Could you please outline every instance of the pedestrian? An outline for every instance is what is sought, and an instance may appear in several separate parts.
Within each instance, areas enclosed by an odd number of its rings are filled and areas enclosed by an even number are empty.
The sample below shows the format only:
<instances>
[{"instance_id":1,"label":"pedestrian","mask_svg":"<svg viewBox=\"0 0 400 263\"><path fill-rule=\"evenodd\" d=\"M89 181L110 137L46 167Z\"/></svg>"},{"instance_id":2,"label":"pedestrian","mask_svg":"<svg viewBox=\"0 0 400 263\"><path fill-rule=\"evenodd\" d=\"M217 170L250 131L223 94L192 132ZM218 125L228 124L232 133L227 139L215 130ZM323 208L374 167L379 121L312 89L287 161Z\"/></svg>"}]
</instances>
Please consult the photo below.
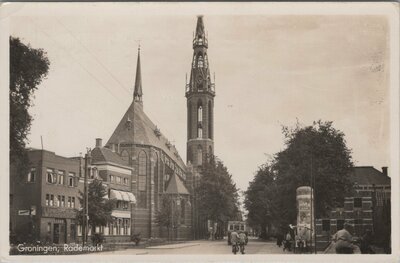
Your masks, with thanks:
<instances>
[{"instance_id":1,"label":"pedestrian","mask_svg":"<svg viewBox=\"0 0 400 263\"><path fill-rule=\"evenodd\" d=\"M283 240L283 236L281 232L280 231L277 235L277 243L278 247L281 247L282 245Z\"/></svg>"},{"instance_id":2,"label":"pedestrian","mask_svg":"<svg viewBox=\"0 0 400 263\"><path fill-rule=\"evenodd\" d=\"M239 242L239 236L238 234L234 229L231 233L231 238L232 250L232 251L235 255L237 251L238 240Z\"/></svg>"},{"instance_id":3,"label":"pedestrian","mask_svg":"<svg viewBox=\"0 0 400 263\"><path fill-rule=\"evenodd\" d=\"M289 231L288 233L287 231L287 235L286 233L285 237L283 250L284 252L287 248L288 251L291 251L291 242L292 238Z\"/></svg>"}]
</instances>

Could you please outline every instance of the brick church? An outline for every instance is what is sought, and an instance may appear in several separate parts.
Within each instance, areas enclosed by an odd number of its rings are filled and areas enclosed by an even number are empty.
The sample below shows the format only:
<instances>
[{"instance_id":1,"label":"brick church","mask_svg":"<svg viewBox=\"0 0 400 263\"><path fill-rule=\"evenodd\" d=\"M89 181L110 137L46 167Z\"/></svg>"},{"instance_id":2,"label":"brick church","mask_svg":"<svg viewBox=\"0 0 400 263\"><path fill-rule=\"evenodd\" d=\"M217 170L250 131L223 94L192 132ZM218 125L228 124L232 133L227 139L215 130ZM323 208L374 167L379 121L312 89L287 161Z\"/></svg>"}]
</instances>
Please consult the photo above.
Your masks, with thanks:
<instances>
[{"instance_id":1,"label":"brick church","mask_svg":"<svg viewBox=\"0 0 400 263\"><path fill-rule=\"evenodd\" d=\"M215 90L210 75L209 63L207 54L208 42L204 28L203 19L200 15L197 20L196 32L193 41L193 58L189 83L186 84L187 112L187 166L182 159L177 150L154 123L149 119L143 109L144 104L140 57L140 47L138 53L133 101L104 147L98 143L93 151L93 167L106 161L112 163L111 158L96 157L96 151L108 151L110 156L114 155L115 161L132 169L131 184L126 190L132 192L136 198L135 205L131 207L130 226L133 233L140 233L144 238L155 237L162 237L167 238L168 234L165 228L156 223L157 212L162 208L162 199L164 195L169 195L173 201L173 209L178 211L179 221L172 230L172 239L184 239L199 238L206 228L205 221L198 218L196 208L196 201L193 193L195 185L200 175L199 168L209 155L213 153L214 146L213 139L213 113ZM102 176L103 180L107 182L111 178ZM115 189L111 189L115 191L122 191Z\"/></svg>"}]
</instances>

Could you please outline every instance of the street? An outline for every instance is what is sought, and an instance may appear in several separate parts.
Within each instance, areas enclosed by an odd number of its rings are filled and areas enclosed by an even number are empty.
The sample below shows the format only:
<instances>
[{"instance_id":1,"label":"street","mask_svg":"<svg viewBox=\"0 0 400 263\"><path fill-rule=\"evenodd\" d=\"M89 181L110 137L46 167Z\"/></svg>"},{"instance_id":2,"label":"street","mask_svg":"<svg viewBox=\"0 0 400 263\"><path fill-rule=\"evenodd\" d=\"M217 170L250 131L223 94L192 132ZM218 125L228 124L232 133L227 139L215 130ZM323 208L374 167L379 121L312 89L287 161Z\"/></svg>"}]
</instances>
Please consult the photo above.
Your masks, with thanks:
<instances>
[{"instance_id":1,"label":"street","mask_svg":"<svg viewBox=\"0 0 400 263\"><path fill-rule=\"evenodd\" d=\"M204 240L190 241L183 243L169 245L165 245L136 249L135 248L123 250L115 251L99 252L99 254L104 255L151 255L174 254L178 255L193 254L232 254L231 250L231 246L228 246L226 239L224 240L212 241ZM246 254L288 254L293 252L284 251L276 245L276 241L261 241L254 239L250 239L248 244L245 250ZM89 255L94 255L92 254L86 254Z\"/></svg>"}]
</instances>

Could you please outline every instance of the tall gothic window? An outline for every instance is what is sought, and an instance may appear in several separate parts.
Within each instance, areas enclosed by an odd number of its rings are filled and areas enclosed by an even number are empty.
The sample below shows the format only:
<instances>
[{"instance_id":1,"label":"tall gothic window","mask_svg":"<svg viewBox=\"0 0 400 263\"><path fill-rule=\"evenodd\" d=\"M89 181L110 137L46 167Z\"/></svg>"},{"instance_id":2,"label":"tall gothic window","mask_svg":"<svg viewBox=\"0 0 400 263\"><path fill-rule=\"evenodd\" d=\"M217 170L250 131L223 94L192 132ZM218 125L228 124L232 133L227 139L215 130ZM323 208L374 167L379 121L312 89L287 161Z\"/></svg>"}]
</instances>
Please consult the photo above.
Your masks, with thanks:
<instances>
[{"instance_id":1,"label":"tall gothic window","mask_svg":"<svg viewBox=\"0 0 400 263\"><path fill-rule=\"evenodd\" d=\"M190 101L188 104L188 123L187 121L188 125L188 139L192 139L192 126L193 128L192 119L192 105Z\"/></svg>"},{"instance_id":2,"label":"tall gothic window","mask_svg":"<svg viewBox=\"0 0 400 263\"><path fill-rule=\"evenodd\" d=\"M213 120L212 109L212 105L210 100L208 103L208 138L212 139L213 138L212 131Z\"/></svg>"},{"instance_id":3,"label":"tall gothic window","mask_svg":"<svg viewBox=\"0 0 400 263\"><path fill-rule=\"evenodd\" d=\"M156 152L154 155L155 160L154 161L153 172L154 170L154 182L155 184L154 189L158 189L159 181L159 177L158 160L158 155ZM158 203L158 195L156 195L157 200L156 201L156 206Z\"/></svg>"},{"instance_id":4,"label":"tall gothic window","mask_svg":"<svg viewBox=\"0 0 400 263\"><path fill-rule=\"evenodd\" d=\"M146 208L147 186L147 157L145 152L141 151L139 154L139 158L138 159L139 163L138 176L138 207L142 208Z\"/></svg>"},{"instance_id":5,"label":"tall gothic window","mask_svg":"<svg viewBox=\"0 0 400 263\"><path fill-rule=\"evenodd\" d=\"M197 136L198 138L202 138L203 136L202 124L203 114L203 110L201 102L198 103L197 116L197 122L198 120L197 129L198 129Z\"/></svg>"},{"instance_id":6,"label":"tall gothic window","mask_svg":"<svg viewBox=\"0 0 400 263\"><path fill-rule=\"evenodd\" d=\"M195 68L196 62L196 57L194 54L193 58L193 62L192 67Z\"/></svg>"},{"instance_id":7,"label":"tall gothic window","mask_svg":"<svg viewBox=\"0 0 400 263\"><path fill-rule=\"evenodd\" d=\"M208 61L207 54L205 54L204 57L204 67L207 68L208 66Z\"/></svg>"},{"instance_id":8,"label":"tall gothic window","mask_svg":"<svg viewBox=\"0 0 400 263\"><path fill-rule=\"evenodd\" d=\"M202 165L203 153L203 151L201 145L198 145L197 154L197 163L198 165Z\"/></svg>"},{"instance_id":9,"label":"tall gothic window","mask_svg":"<svg viewBox=\"0 0 400 263\"><path fill-rule=\"evenodd\" d=\"M199 68L203 68L204 66L203 61L203 57L200 55L198 58L198 66Z\"/></svg>"}]
</instances>

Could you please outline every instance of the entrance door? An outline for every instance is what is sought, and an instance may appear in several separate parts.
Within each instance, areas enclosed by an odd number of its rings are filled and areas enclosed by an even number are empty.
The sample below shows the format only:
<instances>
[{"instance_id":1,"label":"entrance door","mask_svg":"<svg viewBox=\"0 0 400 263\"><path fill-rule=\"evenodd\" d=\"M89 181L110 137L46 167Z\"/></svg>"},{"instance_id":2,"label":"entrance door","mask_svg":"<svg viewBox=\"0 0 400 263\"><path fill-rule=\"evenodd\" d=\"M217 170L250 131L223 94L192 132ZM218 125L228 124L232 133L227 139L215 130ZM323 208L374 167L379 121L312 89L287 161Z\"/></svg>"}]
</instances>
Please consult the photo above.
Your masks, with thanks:
<instances>
[{"instance_id":1,"label":"entrance door","mask_svg":"<svg viewBox=\"0 0 400 263\"><path fill-rule=\"evenodd\" d=\"M65 223L54 223L53 237L53 241L55 244L66 243L66 233Z\"/></svg>"},{"instance_id":2,"label":"entrance door","mask_svg":"<svg viewBox=\"0 0 400 263\"><path fill-rule=\"evenodd\" d=\"M59 241L61 243L66 243L66 224L60 224L60 228Z\"/></svg>"},{"instance_id":3,"label":"entrance door","mask_svg":"<svg viewBox=\"0 0 400 263\"><path fill-rule=\"evenodd\" d=\"M76 242L76 226L75 224L71 224L70 227L70 232L71 242Z\"/></svg>"},{"instance_id":4,"label":"entrance door","mask_svg":"<svg viewBox=\"0 0 400 263\"><path fill-rule=\"evenodd\" d=\"M53 241L55 244L59 244L60 242L60 224L54 224L53 237Z\"/></svg>"}]
</instances>

